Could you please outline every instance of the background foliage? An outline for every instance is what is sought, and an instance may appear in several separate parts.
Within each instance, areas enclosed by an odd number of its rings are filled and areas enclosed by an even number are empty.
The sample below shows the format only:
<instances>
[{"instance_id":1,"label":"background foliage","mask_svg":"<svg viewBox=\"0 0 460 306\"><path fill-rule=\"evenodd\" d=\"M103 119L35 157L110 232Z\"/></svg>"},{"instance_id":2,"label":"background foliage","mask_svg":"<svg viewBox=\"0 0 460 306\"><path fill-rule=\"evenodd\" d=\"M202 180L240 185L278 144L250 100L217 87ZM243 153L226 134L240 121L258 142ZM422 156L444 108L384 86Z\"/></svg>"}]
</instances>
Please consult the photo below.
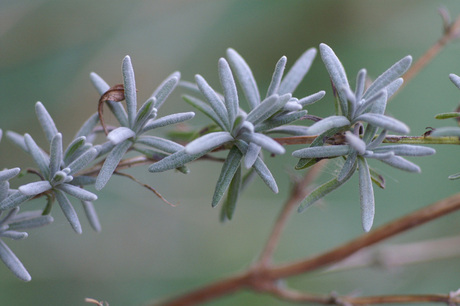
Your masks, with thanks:
<instances>
[{"instance_id":1,"label":"background foliage","mask_svg":"<svg viewBox=\"0 0 460 306\"><path fill-rule=\"evenodd\" d=\"M460 12L460 4L453 1L232 1L90 1L22 0L0 2L0 112L1 128L22 133L31 132L39 144L46 143L34 114L34 102L41 100L55 120L60 131L73 135L81 122L96 110L99 97L89 82L89 73L93 70L113 85L121 81L120 62L127 53L131 56L135 70L139 99L145 100L162 80L175 70L181 71L183 80L192 80L195 72L204 76L218 89L216 63L229 46L239 51L250 65L260 87L268 86L275 62L283 55L288 56L288 68L302 52L323 42L331 46L344 64L351 80L360 68L366 67L370 76L376 76L407 53L417 58L440 36L442 24L435 10L440 5L446 5L454 16ZM209 208L214 185L202 182L217 180L221 165L205 162L194 163L188 176L173 172L152 174L143 169L133 169L128 172L153 186L171 201L179 203L176 208L169 207L146 190L123 178L114 177L95 202L102 225L102 232L96 235L82 217L83 235L75 235L60 212L56 211L54 225L32 231L27 241L12 241L8 244L26 265L34 280L29 283L19 282L0 264L0 304L29 305L82 305L84 296L106 300L112 305L134 305L196 287L220 277L243 269L263 245L289 188L289 178L297 161L288 154L298 148L292 147L285 156L267 159L280 188L280 194L274 196L259 180L241 197L233 221L222 226L218 220L219 210ZM327 294L333 288L343 295L357 289L369 294L441 292L457 289L460 269L457 258L441 262L415 265L395 270L373 268L326 274L318 273L290 280L296 288ZM306 213L293 215L275 258L280 261L286 261L322 251L361 233L356 184L347 184ZM457 147L438 147L436 156L415 160L422 169L422 175L405 173L374 163L387 177L387 191L376 190L376 226L458 191L458 181L448 181L447 176L459 168ZM432 118L435 114L455 109L459 100L458 90L448 79L448 73L460 73L459 43L454 43L447 48L389 104L387 111L410 126L412 135L422 135L427 126L449 125ZM318 115L332 115L333 102L327 73L318 57L296 93L302 96L324 89L327 96L308 109ZM457 234L459 214L455 213L391 241L400 242ZM4 139L0 145L0 167L32 167L34 161ZM279 305L279 301L263 296L242 293L214 302L219 305L250 304ZM181 98L179 88L161 109L160 115L192 110ZM190 123L198 127L205 116L198 114ZM325 169L321 181L329 179L333 166Z\"/></svg>"}]
</instances>

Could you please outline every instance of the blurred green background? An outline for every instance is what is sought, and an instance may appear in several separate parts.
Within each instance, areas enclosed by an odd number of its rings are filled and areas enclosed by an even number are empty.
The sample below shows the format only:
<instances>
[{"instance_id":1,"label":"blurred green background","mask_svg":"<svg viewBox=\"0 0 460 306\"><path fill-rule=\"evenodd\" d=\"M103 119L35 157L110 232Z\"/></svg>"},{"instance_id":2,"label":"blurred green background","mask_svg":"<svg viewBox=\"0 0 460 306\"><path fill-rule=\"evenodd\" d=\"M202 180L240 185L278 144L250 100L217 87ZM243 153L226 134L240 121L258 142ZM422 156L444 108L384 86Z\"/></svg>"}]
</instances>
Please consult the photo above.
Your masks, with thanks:
<instances>
[{"instance_id":1,"label":"blurred green background","mask_svg":"<svg viewBox=\"0 0 460 306\"><path fill-rule=\"evenodd\" d=\"M235 48L249 63L263 92L267 88L275 62L283 55L288 56L288 67L305 50L324 42L332 47L346 67L351 85L359 68L366 67L370 76L377 76L408 53L417 58L442 34L442 23L436 9L444 4L455 18L460 12L460 3L456 1L413 0L409 1L332 1L178 0L147 1L69 0L1 0L0 5L0 128L21 133L29 132L43 146L45 142L34 113L34 103L39 99L48 108L67 144L83 121L96 111L98 96L89 81L88 74L94 70L110 84L121 83L120 61L127 53L132 57L140 102L147 98L160 82L173 71L180 70L184 80L192 80L195 73L203 75L217 89L217 61L228 47ZM211 209L210 202L220 165L206 162L193 163L189 176L171 172L152 175L144 169L132 169L128 172L154 187L178 207L169 207L140 186L120 177L113 178L95 203L103 229L98 235L91 230L80 207L75 203L84 228L83 236L74 233L58 208L52 212L56 220L52 225L32 231L26 241L6 241L34 277L30 283L19 282L4 266L0 264L0 305L88 305L83 302L85 296L107 301L112 305L141 305L204 285L223 276L242 271L256 258L287 195L296 160L288 157L294 148L289 148L286 156L267 159L282 191L274 196L259 179L241 197L233 222L221 225L218 220L219 209ZM398 293L446 293L459 287L460 264L459 258L390 270L372 268L336 273L315 273L287 280L290 286L306 292L347 294L354 292L366 295ZM275 256L277 262L285 262L321 252L362 234L356 178L303 214L293 214ZM438 155L415 160L423 169L422 175L407 174L378 163L373 165L386 176L387 190L376 190L376 226L460 191L460 182L447 180L447 175L460 171L459 153L456 147L437 147ZM460 93L448 79L448 73L460 73L460 43L452 43L389 104L388 112L409 125L414 136L424 134L425 128L455 124L449 121L435 121L434 114L453 110L460 99ZM333 107L329 79L318 57L296 93L299 97L324 89L328 92L325 98L309 109L310 113L322 116L331 115ZM459 212L389 241L399 243L459 234ZM272 305L289 304L264 295L243 292L214 301L211 305ZM1 167L32 167L32 159L4 139L0 145ZM178 89L161 108L160 115L192 110L180 97L182 90ZM332 161L324 171L318 182L325 182L336 170ZM201 114L189 123L197 127L208 122ZM38 201L24 204L24 209L40 208L44 203Z\"/></svg>"}]
</instances>

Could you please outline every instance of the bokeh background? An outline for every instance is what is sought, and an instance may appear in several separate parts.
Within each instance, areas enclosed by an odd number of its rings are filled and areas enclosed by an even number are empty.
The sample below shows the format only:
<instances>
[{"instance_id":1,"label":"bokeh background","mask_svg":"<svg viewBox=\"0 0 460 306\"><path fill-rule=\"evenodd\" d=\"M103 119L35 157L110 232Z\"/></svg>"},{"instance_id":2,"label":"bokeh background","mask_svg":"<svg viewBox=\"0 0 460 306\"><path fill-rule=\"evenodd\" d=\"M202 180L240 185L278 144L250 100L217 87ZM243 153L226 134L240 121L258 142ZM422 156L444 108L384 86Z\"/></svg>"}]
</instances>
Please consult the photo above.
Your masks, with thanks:
<instances>
[{"instance_id":1,"label":"bokeh background","mask_svg":"<svg viewBox=\"0 0 460 306\"><path fill-rule=\"evenodd\" d=\"M403 1L336 1L174 0L151 1L91 0L1 0L0 6L0 125L2 129L31 134L44 145L45 141L34 114L34 103L38 100L44 103L68 143L83 121L96 111L98 96L89 81L88 74L94 70L110 84L121 83L120 61L127 53L132 57L140 102L148 97L156 86L173 71L180 70L184 80L193 80L194 74L199 73L218 89L217 62L228 47L235 48L250 63L262 92L267 88L275 62L283 55L288 56L288 67L305 50L324 42L332 47L345 65L351 84L360 68L366 67L371 76L377 76L396 61L409 53L417 59L442 33L442 22L436 10L441 6L447 7L455 18L460 12L460 2L454 1L413 0ZM291 177L296 160L288 156L295 148L289 148L286 156L267 159L282 191L274 196L259 179L241 197L232 223L219 224L219 208L211 209L210 200L221 165L207 162L193 163L189 176L172 172L152 175L144 169L132 169L127 172L154 187L178 206L173 208L166 205L145 189L127 179L113 177L95 204L102 224L102 232L98 234L91 230L79 205L75 202L84 230L82 235L75 235L59 209L52 210L55 221L52 225L32 231L25 241L6 241L31 273L33 280L26 284L18 280L0 264L0 305L86 305L83 300L88 296L115 305L141 305L196 288L219 278L245 269L257 256L288 193ZM446 260L389 270L377 267L332 273L319 272L289 279L287 284L300 290L325 294L334 291L340 294L445 293L460 286L459 257ZM361 234L358 187L355 179L303 214L293 214L275 256L277 263L298 259L324 251ZM387 190L376 190L376 226L460 191L460 182L447 180L447 175L460 171L457 147L438 147L436 156L414 159L423 169L422 175L408 174L381 164L374 164L387 178ZM448 73L460 73L460 44L455 42L448 47L389 104L388 112L409 125L414 136L423 134L426 128L456 124L450 121L435 121L434 114L454 110L460 99L460 92L448 79ZM310 113L323 116L332 114L333 105L328 76L318 57L295 95L302 96L324 89L328 92L325 98L309 109ZM388 243L402 243L459 234L459 212L393 239ZM212 301L211 305L290 305L265 295L243 292ZM32 159L3 138L0 148L0 167L33 167ZM179 98L183 90L178 88L161 109L161 115L193 109ZM317 183L327 181L336 170L332 161L323 172ZM188 125L198 127L208 122L204 116L198 115ZM38 201L25 204L24 209L41 208L45 203Z\"/></svg>"}]
</instances>

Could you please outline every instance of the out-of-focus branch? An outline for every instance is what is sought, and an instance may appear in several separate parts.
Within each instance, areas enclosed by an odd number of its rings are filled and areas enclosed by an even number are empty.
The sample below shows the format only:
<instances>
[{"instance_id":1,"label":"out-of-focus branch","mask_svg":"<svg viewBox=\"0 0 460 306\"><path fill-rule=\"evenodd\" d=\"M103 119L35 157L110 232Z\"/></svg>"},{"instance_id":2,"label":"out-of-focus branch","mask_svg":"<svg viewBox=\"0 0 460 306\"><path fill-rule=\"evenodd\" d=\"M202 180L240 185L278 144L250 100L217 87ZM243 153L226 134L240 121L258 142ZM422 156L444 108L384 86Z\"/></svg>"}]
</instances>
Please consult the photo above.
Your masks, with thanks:
<instances>
[{"instance_id":1,"label":"out-of-focus branch","mask_svg":"<svg viewBox=\"0 0 460 306\"><path fill-rule=\"evenodd\" d=\"M377 266L387 268L392 268L407 265L456 257L460 257L460 236L449 237L404 244L383 246L379 248L369 248L363 249L348 258L329 268L327 271L332 272L349 269L373 266Z\"/></svg>"},{"instance_id":2,"label":"out-of-focus branch","mask_svg":"<svg viewBox=\"0 0 460 306\"><path fill-rule=\"evenodd\" d=\"M447 11L441 8L440 12L444 25L444 31L443 36L422 55L403 76L405 81L403 85L404 86L428 64L447 44L456 39L460 37L460 15L454 22L450 22Z\"/></svg>"}]
</instances>

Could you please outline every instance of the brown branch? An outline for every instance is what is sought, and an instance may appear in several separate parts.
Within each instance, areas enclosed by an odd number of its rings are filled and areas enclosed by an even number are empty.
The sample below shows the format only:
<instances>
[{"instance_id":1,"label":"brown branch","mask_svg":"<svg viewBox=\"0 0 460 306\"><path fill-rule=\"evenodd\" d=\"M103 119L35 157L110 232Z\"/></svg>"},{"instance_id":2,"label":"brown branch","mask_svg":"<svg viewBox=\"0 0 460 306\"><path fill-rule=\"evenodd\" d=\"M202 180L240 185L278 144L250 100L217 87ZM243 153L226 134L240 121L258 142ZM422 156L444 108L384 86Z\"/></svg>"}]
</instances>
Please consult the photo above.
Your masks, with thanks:
<instances>
[{"instance_id":1,"label":"brown branch","mask_svg":"<svg viewBox=\"0 0 460 306\"><path fill-rule=\"evenodd\" d=\"M403 85L400 89L406 84L425 67L428 63L432 61L435 56L449 43L455 39L459 38L460 32L460 16L452 23L447 25L445 22L445 27L443 35L435 44L431 46L403 76L403 78L405 81ZM441 11L441 15L444 21L446 21L444 16Z\"/></svg>"},{"instance_id":2,"label":"brown branch","mask_svg":"<svg viewBox=\"0 0 460 306\"><path fill-rule=\"evenodd\" d=\"M400 218L380 227L349 242L330 251L305 260L293 263L278 266L270 269L267 273L267 277L274 280L296 275L321 268L325 266L339 261L346 258L359 250L387 239L413 228L417 227L427 222L431 221L460 209L460 193L436 202L430 205Z\"/></svg>"},{"instance_id":3,"label":"brown branch","mask_svg":"<svg viewBox=\"0 0 460 306\"><path fill-rule=\"evenodd\" d=\"M400 266L456 257L460 257L460 236L454 236L422 241L419 242L384 246L378 249L370 248L363 249L328 269L327 272L334 272L349 269L373 266L377 266L387 268L399 267Z\"/></svg>"},{"instance_id":4,"label":"brown branch","mask_svg":"<svg viewBox=\"0 0 460 306\"><path fill-rule=\"evenodd\" d=\"M289 217L294 209L308 194L308 187L316 178L327 161L328 160L323 160L313 166L300 181L296 182L293 187L289 198L284 205L282 210L277 220L269 237L266 245L256 265L259 265L266 268L271 262L273 253L280 239L283 230Z\"/></svg>"},{"instance_id":5,"label":"brown branch","mask_svg":"<svg viewBox=\"0 0 460 306\"><path fill-rule=\"evenodd\" d=\"M321 268L344 259L358 251L364 248L377 243L413 228L417 227L425 223L436 219L460 209L460 193L452 196L434 203L380 227L351 241L332 250L307 259L296 262L263 269L257 269L249 270L243 274L225 279L174 299L168 301L161 305L195 305L236 291L245 287L249 287L261 291L270 291L274 281L288 277L297 275L317 269ZM424 296L404 296L374 297L360 298L363 305L364 304L381 300L387 303L400 303L404 300L417 298L419 301L425 298L427 302L432 301L445 301L445 296L441 295L428 295ZM357 299L355 303L361 303Z\"/></svg>"},{"instance_id":6,"label":"brown branch","mask_svg":"<svg viewBox=\"0 0 460 306\"><path fill-rule=\"evenodd\" d=\"M247 286L250 282L250 276L249 272L243 274L227 278L216 282L212 284L197 290L172 299L164 302L160 302L159 305L170 306L178 306L193 305L200 304L205 302L222 296L239 290L242 288Z\"/></svg>"},{"instance_id":7,"label":"brown branch","mask_svg":"<svg viewBox=\"0 0 460 306\"><path fill-rule=\"evenodd\" d=\"M446 295L436 294L414 295L394 295L372 296L358 297L350 296L320 295L308 294L289 289L278 287L280 286L275 286L266 292L270 293L278 298L292 302L340 305L368 305L385 304L430 303L434 302L450 304L456 303L460 303L460 299L455 292Z\"/></svg>"}]
</instances>

